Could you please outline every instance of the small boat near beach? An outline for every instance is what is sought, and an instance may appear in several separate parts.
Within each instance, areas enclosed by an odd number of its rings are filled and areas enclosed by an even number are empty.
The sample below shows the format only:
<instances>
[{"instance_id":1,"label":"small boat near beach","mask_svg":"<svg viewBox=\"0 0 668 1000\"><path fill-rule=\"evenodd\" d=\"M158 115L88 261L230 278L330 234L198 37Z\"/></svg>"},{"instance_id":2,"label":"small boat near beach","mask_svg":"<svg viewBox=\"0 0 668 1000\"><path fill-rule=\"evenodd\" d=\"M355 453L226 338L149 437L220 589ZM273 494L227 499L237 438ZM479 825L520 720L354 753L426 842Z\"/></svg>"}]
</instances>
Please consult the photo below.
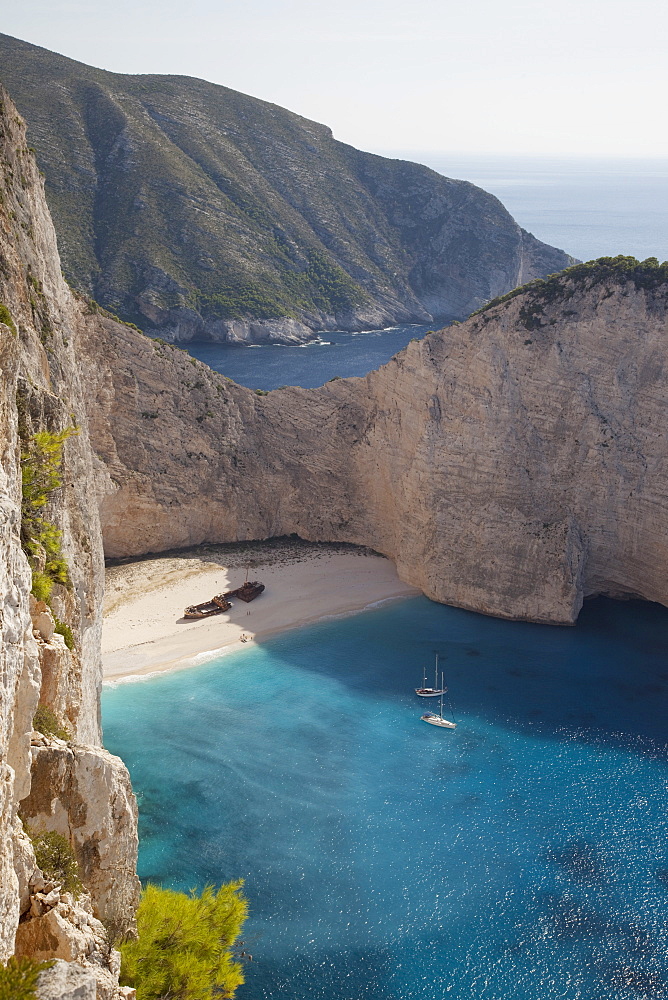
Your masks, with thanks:
<instances>
[{"instance_id":1,"label":"small boat near beach","mask_svg":"<svg viewBox=\"0 0 668 1000\"><path fill-rule=\"evenodd\" d=\"M184 612L184 617L190 619L200 619L226 612L233 606L227 599L227 595L216 595L211 600L195 605L187 607Z\"/></svg>"},{"instance_id":2,"label":"small boat near beach","mask_svg":"<svg viewBox=\"0 0 668 1000\"><path fill-rule=\"evenodd\" d=\"M441 685L440 702L439 715L430 712L422 715L421 720L429 724L452 730L456 729L457 725L454 721L451 721L443 717L443 694L445 690L443 683L443 676L441 673Z\"/></svg>"},{"instance_id":3,"label":"small boat near beach","mask_svg":"<svg viewBox=\"0 0 668 1000\"><path fill-rule=\"evenodd\" d=\"M250 581L246 580L239 588L226 592L224 598L237 598L247 603L249 603L259 596L265 589L265 585L258 581Z\"/></svg>"},{"instance_id":4,"label":"small boat near beach","mask_svg":"<svg viewBox=\"0 0 668 1000\"><path fill-rule=\"evenodd\" d=\"M447 688L438 688L438 652L435 655L435 678L434 687L428 687L426 679L426 668L423 675L423 683L422 687L416 688L415 693L421 697L437 697L447 692Z\"/></svg>"}]
</instances>

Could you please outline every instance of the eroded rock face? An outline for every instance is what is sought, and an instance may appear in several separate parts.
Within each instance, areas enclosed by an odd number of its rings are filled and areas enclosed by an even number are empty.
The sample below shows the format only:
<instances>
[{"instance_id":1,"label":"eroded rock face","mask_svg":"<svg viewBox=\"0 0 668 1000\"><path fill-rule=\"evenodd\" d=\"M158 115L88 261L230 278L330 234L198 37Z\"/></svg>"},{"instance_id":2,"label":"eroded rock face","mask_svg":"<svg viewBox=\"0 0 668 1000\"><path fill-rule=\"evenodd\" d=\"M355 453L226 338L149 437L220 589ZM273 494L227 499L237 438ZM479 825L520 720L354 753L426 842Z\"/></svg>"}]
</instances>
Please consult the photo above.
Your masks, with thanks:
<instances>
[{"instance_id":1,"label":"eroded rock face","mask_svg":"<svg viewBox=\"0 0 668 1000\"><path fill-rule=\"evenodd\" d=\"M121 760L101 748L57 745L52 740L50 745L33 747L31 794L22 802L22 812L32 829L54 831L64 836L74 848L83 881L91 896L95 915L107 924L113 923L119 935L133 930L133 915L139 900L140 885L136 875L137 844L137 818L136 805L127 771Z\"/></svg>"},{"instance_id":2,"label":"eroded rock face","mask_svg":"<svg viewBox=\"0 0 668 1000\"><path fill-rule=\"evenodd\" d=\"M91 433L100 464L97 480L106 551L110 556L127 556L181 546L296 533L309 540L344 541L367 545L393 558L401 577L436 600L499 616L549 622L574 622L586 594L635 595L668 604L665 446L668 325L666 281L645 289L623 275L607 282L565 274L550 302L530 291L412 344L383 368L363 378L335 381L315 390L288 388L262 397L232 383L177 350L154 343L109 321L88 328L81 342Z\"/></svg>"},{"instance_id":3,"label":"eroded rock face","mask_svg":"<svg viewBox=\"0 0 668 1000\"><path fill-rule=\"evenodd\" d=\"M41 1000L66 1000L70 997L97 1000L128 1000L128 991L119 987L120 953L109 947L105 926L92 915L89 897L83 896L77 899L68 893L61 894L56 888L20 923L16 936L16 955L29 957L37 961L57 959L52 975L44 974L40 976L38 994Z\"/></svg>"},{"instance_id":4,"label":"eroded rock face","mask_svg":"<svg viewBox=\"0 0 668 1000\"><path fill-rule=\"evenodd\" d=\"M14 839L16 827L16 806L19 799L30 788L30 731L39 693L39 673L37 653L29 613L31 574L20 544L20 473L18 469L18 438L14 407L15 391L19 362L18 344L11 330L0 323L0 679L0 960L4 960L12 953L15 928L19 917L20 888L14 865Z\"/></svg>"},{"instance_id":5,"label":"eroded rock face","mask_svg":"<svg viewBox=\"0 0 668 1000\"><path fill-rule=\"evenodd\" d=\"M18 953L80 961L82 948L66 946L92 925L73 902L62 901L58 886L49 886L36 864L34 851L18 817L19 804L40 791L39 781L31 793L33 718L39 701L56 713L76 741L92 744L84 749L60 742L60 752L73 760L68 789L78 789L81 800L76 811L63 788L63 802L51 795L52 816L44 816L42 829L53 829L67 817L67 837L86 853L86 872L101 913L109 911L114 876L109 865L118 865L118 909L126 926L131 926L137 892L133 868L135 807L124 766L99 748L100 639L103 578L103 559L97 505L91 490L93 462L75 352L75 339L83 307L72 295L62 277L54 233L34 159L25 144L25 128L5 92L0 89L0 304L0 574L0 962L8 958L17 946ZM62 485L40 512L60 533L70 582L54 585L48 608L31 598L32 574L21 544L21 452L37 431L58 432L68 427L76 429L63 446ZM110 962L104 927L96 928L99 947L85 953L95 969L97 1000L119 997L117 970ZM57 619L68 626L71 650L55 629Z\"/></svg>"},{"instance_id":6,"label":"eroded rock face","mask_svg":"<svg viewBox=\"0 0 668 1000\"><path fill-rule=\"evenodd\" d=\"M42 972L39 979L38 994L40 1000L96 1000L97 985L94 972L73 963L57 960L51 968Z\"/></svg>"}]
</instances>

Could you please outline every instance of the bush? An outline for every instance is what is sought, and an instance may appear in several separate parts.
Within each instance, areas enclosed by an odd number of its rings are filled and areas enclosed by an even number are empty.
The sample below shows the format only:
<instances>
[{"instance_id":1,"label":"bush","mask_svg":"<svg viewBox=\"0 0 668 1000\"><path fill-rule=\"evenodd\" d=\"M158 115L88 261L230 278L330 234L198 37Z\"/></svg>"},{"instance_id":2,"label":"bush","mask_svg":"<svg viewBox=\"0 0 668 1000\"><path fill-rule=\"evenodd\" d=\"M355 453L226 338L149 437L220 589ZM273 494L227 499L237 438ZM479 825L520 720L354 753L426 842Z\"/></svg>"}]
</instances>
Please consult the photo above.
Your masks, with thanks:
<instances>
[{"instance_id":1,"label":"bush","mask_svg":"<svg viewBox=\"0 0 668 1000\"><path fill-rule=\"evenodd\" d=\"M36 990L40 972L50 967L54 962L37 962L28 958L17 959L12 956L5 966L0 965L0 1000L33 1000L37 997Z\"/></svg>"},{"instance_id":2,"label":"bush","mask_svg":"<svg viewBox=\"0 0 668 1000\"><path fill-rule=\"evenodd\" d=\"M53 586L53 582L47 574L33 568L32 575L32 583L31 592L35 599L47 603L51 594Z\"/></svg>"},{"instance_id":3,"label":"bush","mask_svg":"<svg viewBox=\"0 0 668 1000\"><path fill-rule=\"evenodd\" d=\"M39 705L33 719L33 729L34 729L46 736L50 736L67 741L71 739L71 735L69 731L61 722L50 707L43 705Z\"/></svg>"},{"instance_id":4,"label":"bush","mask_svg":"<svg viewBox=\"0 0 668 1000\"><path fill-rule=\"evenodd\" d=\"M121 944L122 963L121 984L137 987L137 1000L158 1000L167 996L172 1000L211 1000L233 997L236 990L244 981L241 965L234 959L233 948L247 915L247 903L240 891L242 882L232 882L215 891L210 885L198 896L194 892L189 895L151 885L144 890L137 914L138 940Z\"/></svg>"},{"instance_id":5,"label":"bush","mask_svg":"<svg viewBox=\"0 0 668 1000\"><path fill-rule=\"evenodd\" d=\"M70 582L68 567L61 553L61 531L42 513L52 496L62 485L60 470L63 446L66 439L77 431L73 428L68 428L58 433L42 431L32 436L22 449L21 455L22 477L22 510L21 533L22 546L28 557L33 573L32 594L39 600L48 601L54 582L67 586ZM43 569L39 566L43 558Z\"/></svg>"},{"instance_id":6,"label":"bush","mask_svg":"<svg viewBox=\"0 0 668 1000\"><path fill-rule=\"evenodd\" d=\"M2 303L0 303L0 323L7 325L15 336L18 334L12 317L7 307Z\"/></svg>"},{"instance_id":7,"label":"bush","mask_svg":"<svg viewBox=\"0 0 668 1000\"><path fill-rule=\"evenodd\" d=\"M35 833L28 828L27 832L32 841L37 865L48 878L60 884L63 891L72 893L76 898L84 888L80 880L78 864L71 846L64 836L54 832Z\"/></svg>"},{"instance_id":8,"label":"bush","mask_svg":"<svg viewBox=\"0 0 668 1000\"><path fill-rule=\"evenodd\" d=\"M61 635L64 639L67 648L71 651L75 650L76 645L73 633L69 625L56 617L54 617L55 625L55 632Z\"/></svg>"}]
</instances>

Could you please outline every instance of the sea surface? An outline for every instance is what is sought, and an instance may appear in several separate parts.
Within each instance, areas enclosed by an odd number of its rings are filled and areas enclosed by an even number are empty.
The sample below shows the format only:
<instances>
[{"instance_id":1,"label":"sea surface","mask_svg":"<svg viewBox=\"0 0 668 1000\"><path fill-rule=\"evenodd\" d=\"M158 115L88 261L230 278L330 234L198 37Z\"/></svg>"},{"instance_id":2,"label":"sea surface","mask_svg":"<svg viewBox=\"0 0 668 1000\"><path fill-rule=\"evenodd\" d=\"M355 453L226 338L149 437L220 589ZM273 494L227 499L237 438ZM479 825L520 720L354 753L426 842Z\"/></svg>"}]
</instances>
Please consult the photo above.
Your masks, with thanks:
<instances>
[{"instance_id":1,"label":"sea surface","mask_svg":"<svg viewBox=\"0 0 668 1000\"><path fill-rule=\"evenodd\" d=\"M497 196L520 224L544 242L560 248L581 261L619 254L668 260L668 160L603 160L469 156L393 151L387 154L424 163L446 176L468 180ZM251 347L201 343L188 344L188 352L244 386L268 390L284 385L317 386L336 376L361 376L383 365L413 337L423 336L428 327L400 327L357 334L323 333L319 341L304 347L263 346Z\"/></svg>"},{"instance_id":2,"label":"sea surface","mask_svg":"<svg viewBox=\"0 0 668 1000\"><path fill-rule=\"evenodd\" d=\"M558 1000L657 1000L668 995L668 610L645 602L588 601L575 629L501 621L414 598L300 629L185 671L106 689L103 695L104 742L127 762L140 803L140 877L182 889L243 877L252 910L243 939L252 956L238 1000ZM459 724L453 733L420 722L426 703L412 693L437 650L441 656L452 703L444 708Z\"/></svg>"},{"instance_id":3,"label":"sea surface","mask_svg":"<svg viewBox=\"0 0 668 1000\"><path fill-rule=\"evenodd\" d=\"M358 333L330 332L321 334L318 339L307 344L296 346L271 344L249 346L196 342L185 345L189 353L240 384L255 389L271 390L286 385L295 385L307 388L318 387L334 377L362 376L388 362L392 356L404 348L414 338L420 338L431 328L427 326L409 325Z\"/></svg>"}]
</instances>

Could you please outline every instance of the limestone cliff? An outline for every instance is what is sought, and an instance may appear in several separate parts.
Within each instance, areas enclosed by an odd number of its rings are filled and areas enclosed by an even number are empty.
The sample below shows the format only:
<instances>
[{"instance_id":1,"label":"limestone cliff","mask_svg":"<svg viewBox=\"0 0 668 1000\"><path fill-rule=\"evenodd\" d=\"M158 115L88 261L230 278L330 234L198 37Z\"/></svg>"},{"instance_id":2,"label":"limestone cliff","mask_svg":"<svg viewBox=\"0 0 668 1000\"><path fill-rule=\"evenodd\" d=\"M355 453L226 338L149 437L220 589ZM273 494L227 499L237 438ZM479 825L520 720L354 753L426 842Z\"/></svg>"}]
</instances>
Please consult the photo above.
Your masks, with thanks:
<instances>
[{"instance_id":1,"label":"limestone cliff","mask_svg":"<svg viewBox=\"0 0 668 1000\"><path fill-rule=\"evenodd\" d=\"M155 343L109 321L91 325L80 343L92 439L98 459L98 482L105 550L114 557L201 543L296 533L309 540L347 541L367 545L394 559L401 577L437 600L496 615L547 622L574 622L585 595L636 595L668 604L666 436L667 268L621 261L579 266L411 345L386 366L364 378L337 380L315 390L288 388L262 396L231 383L177 349Z\"/></svg>"},{"instance_id":2,"label":"limestone cliff","mask_svg":"<svg viewBox=\"0 0 668 1000\"><path fill-rule=\"evenodd\" d=\"M16 950L20 953L51 953L89 965L100 999L120 996L105 930L97 918L109 919L111 896L118 898L117 927L131 928L138 889L136 874L136 809L124 765L100 748L99 696L101 681L99 646L103 580L103 560L98 513L90 487L94 471L76 355L76 338L81 308L62 278L54 233L35 160L25 145L25 126L4 91L0 95L0 521L0 639L0 961ZM51 491L40 515L54 539L60 534L61 582L55 582L47 605L32 598L33 575L22 545L22 458L39 432L55 434L69 427L72 432L63 447L61 487ZM74 849L83 871L87 894L76 902L39 871L30 839L23 828L30 822L33 834L49 830L63 833ZM52 711L69 733L68 742L33 731L33 718L39 703ZM48 551L33 539L33 570L47 570ZM25 944L40 937L46 945L37 950Z\"/></svg>"}]
</instances>

